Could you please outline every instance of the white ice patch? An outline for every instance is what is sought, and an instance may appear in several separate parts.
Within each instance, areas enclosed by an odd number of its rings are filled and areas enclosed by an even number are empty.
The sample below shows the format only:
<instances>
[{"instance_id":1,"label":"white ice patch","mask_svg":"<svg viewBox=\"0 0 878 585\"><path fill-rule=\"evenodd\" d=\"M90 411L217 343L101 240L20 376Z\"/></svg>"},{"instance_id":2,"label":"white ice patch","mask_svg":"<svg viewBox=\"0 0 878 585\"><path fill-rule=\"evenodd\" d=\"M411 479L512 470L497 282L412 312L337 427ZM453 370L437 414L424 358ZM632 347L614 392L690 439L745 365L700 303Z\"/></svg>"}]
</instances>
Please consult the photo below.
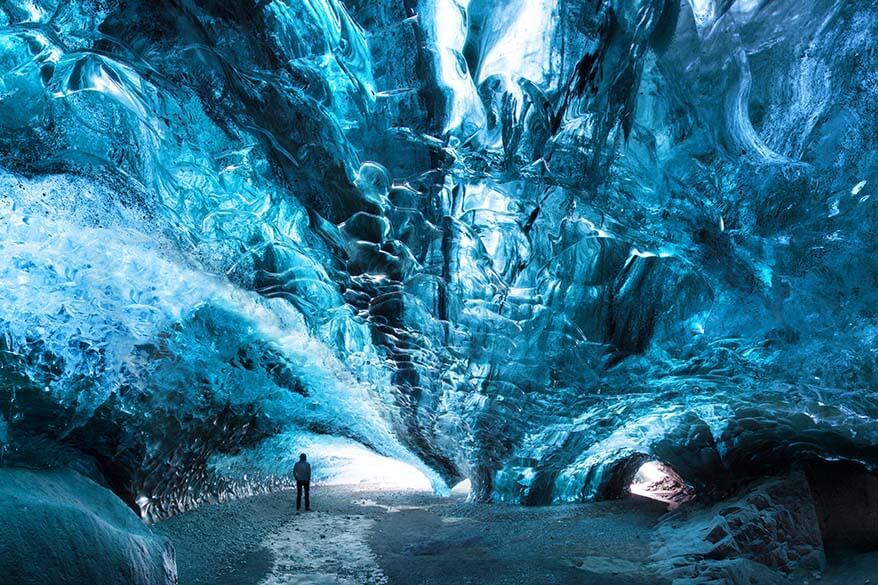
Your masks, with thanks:
<instances>
[{"instance_id":1,"label":"white ice patch","mask_svg":"<svg viewBox=\"0 0 878 585\"><path fill-rule=\"evenodd\" d=\"M337 516L315 512L298 515L294 522L288 524L280 531L268 535L261 544L272 551L275 560L271 574L258 585L385 585L388 579L378 565L376 556L367 544L367 537L373 529L374 520L356 516Z\"/></svg>"},{"instance_id":2,"label":"white ice patch","mask_svg":"<svg viewBox=\"0 0 878 585\"><path fill-rule=\"evenodd\" d=\"M470 0L436 0L434 13L437 66L440 78L450 98L446 118L444 132L450 132L458 128L469 126L480 127L484 125L485 117L482 105L462 54L466 42L467 28L466 10Z\"/></svg>"},{"instance_id":3,"label":"white ice patch","mask_svg":"<svg viewBox=\"0 0 878 585\"><path fill-rule=\"evenodd\" d=\"M372 507L384 509L387 513L396 513L401 511L412 510L427 509L426 506L392 506L378 503L376 500L368 499L363 499L361 500L357 500L353 502L354 504L365 507Z\"/></svg>"},{"instance_id":4,"label":"white ice patch","mask_svg":"<svg viewBox=\"0 0 878 585\"><path fill-rule=\"evenodd\" d=\"M490 44L480 65L476 77L478 85L492 75L498 74L508 79L527 79L538 85L542 84L546 79L547 74L553 73L550 51L552 46L551 40L556 27L555 12L557 0L548 0L541 2L530 0L510 0L498 14L493 14L486 26L491 29L484 35Z\"/></svg>"}]
</instances>

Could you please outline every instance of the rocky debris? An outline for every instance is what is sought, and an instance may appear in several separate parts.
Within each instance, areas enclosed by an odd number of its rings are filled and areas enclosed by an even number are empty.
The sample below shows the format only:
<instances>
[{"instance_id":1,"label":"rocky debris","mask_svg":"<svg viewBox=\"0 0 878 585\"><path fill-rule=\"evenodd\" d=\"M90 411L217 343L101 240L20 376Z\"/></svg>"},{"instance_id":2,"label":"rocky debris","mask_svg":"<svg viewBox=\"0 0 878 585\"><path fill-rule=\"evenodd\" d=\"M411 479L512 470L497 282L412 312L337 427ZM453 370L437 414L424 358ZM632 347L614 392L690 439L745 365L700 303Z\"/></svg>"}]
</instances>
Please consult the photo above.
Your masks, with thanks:
<instances>
[{"instance_id":1,"label":"rocky debris","mask_svg":"<svg viewBox=\"0 0 878 585\"><path fill-rule=\"evenodd\" d=\"M94 585L174 585L178 582L174 548L169 540L156 534L113 493L71 470L34 470L7 468L0 472L0 582L21 585L57 585L70 583Z\"/></svg>"},{"instance_id":2,"label":"rocky debris","mask_svg":"<svg viewBox=\"0 0 878 585\"><path fill-rule=\"evenodd\" d=\"M816 508L805 475L797 471L786 477L770 479L751 485L738 496L706 508L695 505L686 506L668 515L659 526L657 533L657 550L653 557L655 566L660 573L672 580L675 585L716 584L750 585L787 582L786 576L797 571L820 571L826 564Z\"/></svg>"}]
</instances>

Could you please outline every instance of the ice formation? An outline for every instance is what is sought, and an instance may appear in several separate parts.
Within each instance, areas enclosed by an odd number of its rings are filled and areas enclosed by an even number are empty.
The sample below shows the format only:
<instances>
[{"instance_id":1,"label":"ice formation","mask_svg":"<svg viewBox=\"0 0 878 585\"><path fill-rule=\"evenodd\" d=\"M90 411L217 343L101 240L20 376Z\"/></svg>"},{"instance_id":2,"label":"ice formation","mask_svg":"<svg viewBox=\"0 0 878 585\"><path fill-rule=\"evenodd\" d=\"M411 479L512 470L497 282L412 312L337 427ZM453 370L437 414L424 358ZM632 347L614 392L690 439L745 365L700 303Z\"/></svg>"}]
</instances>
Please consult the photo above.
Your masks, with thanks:
<instances>
[{"instance_id":1,"label":"ice formation","mask_svg":"<svg viewBox=\"0 0 878 585\"><path fill-rule=\"evenodd\" d=\"M177 585L178 579L174 548L170 540L154 533L112 492L68 469L42 470L3 468L0 472L0 510L4 519L0 529L0 573L4 582L17 585L55 583L88 583L94 585L121 583L133 585Z\"/></svg>"},{"instance_id":2,"label":"ice formation","mask_svg":"<svg viewBox=\"0 0 878 585\"><path fill-rule=\"evenodd\" d=\"M849 460L870 467L878 463L878 344L876 227L878 5L834 0L9 0L0 11L0 465L66 465L93 471L143 516L157 519L212 499L283 485L300 445L362 447L418 467L441 491L467 478L476 499L538 504L614 496L645 460L663 461L696 490L708 491L806 459Z\"/></svg>"}]
</instances>

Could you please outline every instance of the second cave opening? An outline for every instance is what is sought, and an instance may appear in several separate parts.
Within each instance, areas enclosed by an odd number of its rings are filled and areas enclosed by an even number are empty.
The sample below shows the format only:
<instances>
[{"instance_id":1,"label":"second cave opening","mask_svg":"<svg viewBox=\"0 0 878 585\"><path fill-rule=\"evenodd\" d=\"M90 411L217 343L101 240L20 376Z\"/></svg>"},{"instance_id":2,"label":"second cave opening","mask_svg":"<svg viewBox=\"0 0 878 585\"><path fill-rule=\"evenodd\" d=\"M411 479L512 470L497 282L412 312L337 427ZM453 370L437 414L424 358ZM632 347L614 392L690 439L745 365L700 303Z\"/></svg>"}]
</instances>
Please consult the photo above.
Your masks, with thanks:
<instances>
[{"instance_id":1,"label":"second cave opening","mask_svg":"<svg viewBox=\"0 0 878 585\"><path fill-rule=\"evenodd\" d=\"M631 495L647 498L668 504L669 509L674 509L681 504L694 498L695 492L672 467L660 461L650 460L643 463L636 471L629 487L629 491Z\"/></svg>"}]
</instances>

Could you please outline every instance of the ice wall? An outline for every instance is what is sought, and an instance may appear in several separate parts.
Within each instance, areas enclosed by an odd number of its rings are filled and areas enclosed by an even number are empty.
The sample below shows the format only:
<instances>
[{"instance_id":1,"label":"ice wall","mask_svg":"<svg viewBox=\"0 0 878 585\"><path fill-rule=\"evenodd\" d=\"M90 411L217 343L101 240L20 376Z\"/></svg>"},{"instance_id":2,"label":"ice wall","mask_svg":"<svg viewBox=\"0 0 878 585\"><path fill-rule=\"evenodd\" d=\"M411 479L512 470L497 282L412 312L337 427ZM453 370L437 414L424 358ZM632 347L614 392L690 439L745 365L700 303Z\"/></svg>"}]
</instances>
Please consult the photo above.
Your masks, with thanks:
<instances>
[{"instance_id":1,"label":"ice wall","mask_svg":"<svg viewBox=\"0 0 878 585\"><path fill-rule=\"evenodd\" d=\"M699 490L719 490L735 478L762 474L800 458L839 458L876 464L876 319L875 201L876 8L865 2L770 0L545 0L426 0L150 1L5 2L0 13L0 463L91 467L146 517L161 517L212 499L284 484L296 445L349 441L417 466L440 488L470 478L474 497L535 504L610 496L645 456L666 461Z\"/></svg>"}]
</instances>

